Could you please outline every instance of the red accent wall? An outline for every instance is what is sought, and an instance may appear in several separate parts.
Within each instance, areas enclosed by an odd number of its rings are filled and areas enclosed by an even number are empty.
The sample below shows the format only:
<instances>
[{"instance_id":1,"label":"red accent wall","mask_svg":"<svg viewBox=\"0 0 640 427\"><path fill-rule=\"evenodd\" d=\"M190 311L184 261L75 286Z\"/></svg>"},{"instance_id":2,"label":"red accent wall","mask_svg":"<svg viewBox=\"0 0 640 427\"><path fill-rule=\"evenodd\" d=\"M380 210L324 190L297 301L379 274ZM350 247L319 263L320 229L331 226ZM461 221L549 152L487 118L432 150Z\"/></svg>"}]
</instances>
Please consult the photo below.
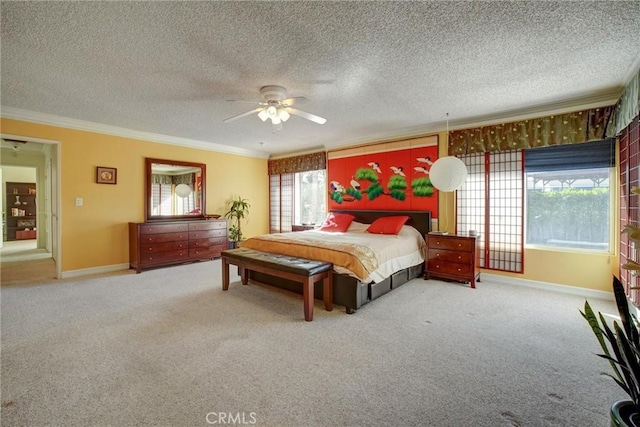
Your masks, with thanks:
<instances>
[{"instance_id":1,"label":"red accent wall","mask_svg":"<svg viewBox=\"0 0 640 427\"><path fill-rule=\"evenodd\" d=\"M428 173L432 163L438 159L438 148L436 144L388 151L368 149L366 153L361 153L328 159L329 199L329 209L343 209L358 210L370 209L431 211L434 219L438 217L438 192L431 184Z\"/></svg>"}]
</instances>

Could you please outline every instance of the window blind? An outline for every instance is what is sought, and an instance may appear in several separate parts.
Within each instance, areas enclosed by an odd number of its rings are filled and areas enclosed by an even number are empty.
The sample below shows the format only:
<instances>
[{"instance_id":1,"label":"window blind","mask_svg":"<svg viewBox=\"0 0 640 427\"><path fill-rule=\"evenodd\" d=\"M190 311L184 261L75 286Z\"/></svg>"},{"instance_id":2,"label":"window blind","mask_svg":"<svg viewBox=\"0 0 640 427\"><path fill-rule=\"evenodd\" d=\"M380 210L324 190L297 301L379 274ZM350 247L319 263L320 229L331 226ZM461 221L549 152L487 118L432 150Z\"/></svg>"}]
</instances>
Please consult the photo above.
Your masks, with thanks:
<instances>
[{"instance_id":1,"label":"window blind","mask_svg":"<svg viewBox=\"0 0 640 427\"><path fill-rule=\"evenodd\" d=\"M530 172L586 169L615 167L615 139L607 139L599 141L577 144L563 145L524 150L525 171Z\"/></svg>"}]
</instances>

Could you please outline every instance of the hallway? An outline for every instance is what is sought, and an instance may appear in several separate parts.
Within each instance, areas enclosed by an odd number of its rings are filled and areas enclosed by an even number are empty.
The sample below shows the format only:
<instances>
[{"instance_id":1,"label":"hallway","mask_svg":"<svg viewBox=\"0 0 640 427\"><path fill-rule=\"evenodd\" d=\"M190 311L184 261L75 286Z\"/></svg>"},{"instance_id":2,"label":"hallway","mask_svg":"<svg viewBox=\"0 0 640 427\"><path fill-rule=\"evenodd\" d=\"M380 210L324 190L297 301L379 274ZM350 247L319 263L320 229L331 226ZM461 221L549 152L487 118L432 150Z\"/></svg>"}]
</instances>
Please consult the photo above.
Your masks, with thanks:
<instances>
[{"instance_id":1,"label":"hallway","mask_svg":"<svg viewBox=\"0 0 640 427\"><path fill-rule=\"evenodd\" d=\"M37 249L36 240L22 240L14 241L4 242L4 247L0 249L0 282L2 286L35 283L40 283L56 279L56 265L50 253L43 249Z\"/></svg>"}]
</instances>

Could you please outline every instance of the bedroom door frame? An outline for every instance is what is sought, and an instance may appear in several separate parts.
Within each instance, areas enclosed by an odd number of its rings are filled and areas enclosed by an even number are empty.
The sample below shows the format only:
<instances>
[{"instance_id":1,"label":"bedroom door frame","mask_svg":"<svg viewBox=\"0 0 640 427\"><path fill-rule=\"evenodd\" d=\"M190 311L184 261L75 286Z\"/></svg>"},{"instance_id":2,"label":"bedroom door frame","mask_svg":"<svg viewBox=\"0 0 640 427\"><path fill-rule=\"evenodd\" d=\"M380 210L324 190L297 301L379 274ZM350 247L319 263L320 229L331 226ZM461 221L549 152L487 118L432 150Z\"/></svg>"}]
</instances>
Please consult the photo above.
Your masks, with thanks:
<instances>
[{"instance_id":1,"label":"bedroom door frame","mask_svg":"<svg viewBox=\"0 0 640 427\"><path fill-rule=\"evenodd\" d=\"M0 137L4 139L13 139L42 144L50 148L45 154L44 170L45 174L45 182L41 183L46 192L45 197L45 206L48 224L51 227L47 237L47 246L51 245L51 254L56 266L56 279L62 279L62 248L61 229L62 207L60 194L61 180L61 141L45 139L13 134L1 133Z\"/></svg>"}]
</instances>

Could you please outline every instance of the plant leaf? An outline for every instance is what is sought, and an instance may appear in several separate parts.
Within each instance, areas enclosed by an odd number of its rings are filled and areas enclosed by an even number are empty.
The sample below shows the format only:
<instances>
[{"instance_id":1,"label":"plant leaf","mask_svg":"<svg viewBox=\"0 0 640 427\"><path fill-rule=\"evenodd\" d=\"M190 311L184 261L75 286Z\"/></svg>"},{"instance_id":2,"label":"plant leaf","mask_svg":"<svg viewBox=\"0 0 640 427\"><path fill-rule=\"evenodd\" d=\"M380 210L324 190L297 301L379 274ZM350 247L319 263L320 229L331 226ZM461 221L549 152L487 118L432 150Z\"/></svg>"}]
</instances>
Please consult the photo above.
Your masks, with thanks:
<instances>
[{"instance_id":1,"label":"plant leaf","mask_svg":"<svg viewBox=\"0 0 640 427\"><path fill-rule=\"evenodd\" d=\"M625 374L631 381L627 381L627 384L631 391L630 396L636 405L640 396L639 387L640 389L640 364L639 364L635 353L632 349L632 343L624 333L624 332L617 322L614 322L614 326L616 335L616 341L621 351L622 358L620 366Z\"/></svg>"},{"instance_id":2,"label":"plant leaf","mask_svg":"<svg viewBox=\"0 0 640 427\"><path fill-rule=\"evenodd\" d=\"M624 288L622 284L618 278L614 276L613 279L613 290L621 321L627 338L632 342L635 347L639 347L640 343L637 329L632 320L631 314L629 309L628 302Z\"/></svg>"}]
</instances>

